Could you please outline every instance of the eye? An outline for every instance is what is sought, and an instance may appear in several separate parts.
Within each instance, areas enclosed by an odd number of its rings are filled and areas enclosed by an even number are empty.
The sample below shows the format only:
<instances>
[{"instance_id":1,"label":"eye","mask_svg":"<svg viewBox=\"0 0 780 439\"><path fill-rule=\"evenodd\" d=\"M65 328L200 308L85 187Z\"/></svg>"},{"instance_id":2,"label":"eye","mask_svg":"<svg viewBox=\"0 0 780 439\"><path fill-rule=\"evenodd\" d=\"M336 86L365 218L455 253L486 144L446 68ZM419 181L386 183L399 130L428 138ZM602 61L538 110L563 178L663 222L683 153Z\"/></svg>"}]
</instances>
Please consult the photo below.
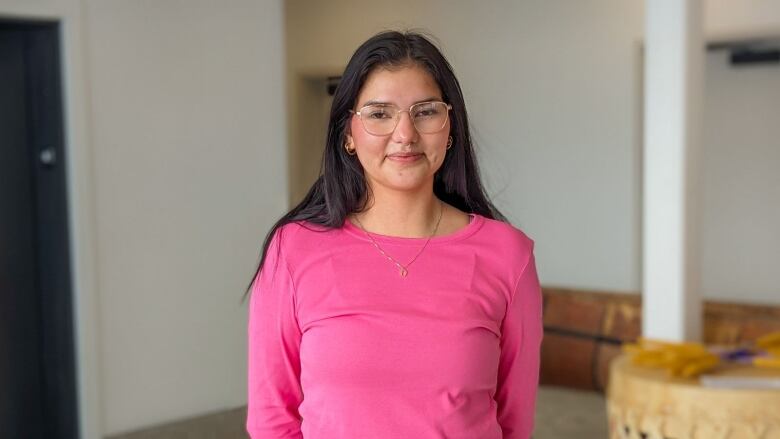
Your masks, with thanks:
<instances>
[{"instance_id":1,"label":"eye","mask_svg":"<svg viewBox=\"0 0 780 439\"><path fill-rule=\"evenodd\" d=\"M427 110L422 110L415 112L415 117L430 117L436 115L438 112L434 109L425 109Z\"/></svg>"},{"instance_id":2,"label":"eye","mask_svg":"<svg viewBox=\"0 0 780 439\"><path fill-rule=\"evenodd\" d=\"M380 120L392 118L392 115L388 109L384 107L377 106L375 107L369 107L364 110L365 115L368 119L375 120Z\"/></svg>"},{"instance_id":3,"label":"eye","mask_svg":"<svg viewBox=\"0 0 780 439\"><path fill-rule=\"evenodd\" d=\"M414 110L414 118L425 118L435 116L440 113L436 105L426 104Z\"/></svg>"}]
</instances>

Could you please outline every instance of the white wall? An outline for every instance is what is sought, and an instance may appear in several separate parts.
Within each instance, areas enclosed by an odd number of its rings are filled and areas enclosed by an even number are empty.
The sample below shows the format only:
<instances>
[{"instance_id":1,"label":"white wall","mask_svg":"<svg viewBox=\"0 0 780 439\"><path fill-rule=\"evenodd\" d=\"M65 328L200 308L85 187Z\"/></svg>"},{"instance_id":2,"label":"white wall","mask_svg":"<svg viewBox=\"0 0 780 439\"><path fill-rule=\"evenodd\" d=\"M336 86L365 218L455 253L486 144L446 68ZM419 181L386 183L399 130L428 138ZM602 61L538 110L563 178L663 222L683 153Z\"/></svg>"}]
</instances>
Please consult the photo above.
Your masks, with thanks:
<instances>
[{"instance_id":1,"label":"white wall","mask_svg":"<svg viewBox=\"0 0 780 439\"><path fill-rule=\"evenodd\" d=\"M728 61L729 51L721 50L708 53L705 83L706 95L704 118L703 197L702 252L703 288L711 298L762 303L780 303L780 293L776 276L780 257L780 139L780 65L731 66ZM775 47L780 46L779 38Z\"/></svg>"},{"instance_id":2,"label":"white wall","mask_svg":"<svg viewBox=\"0 0 780 439\"><path fill-rule=\"evenodd\" d=\"M97 222L103 375L101 385L105 409L105 433L114 433L184 417L243 405L246 399L245 376L245 307L240 303L241 293L251 278L264 233L287 206L282 24L280 1L165 1L89 0L87 4L95 153Z\"/></svg>"},{"instance_id":3,"label":"white wall","mask_svg":"<svg viewBox=\"0 0 780 439\"><path fill-rule=\"evenodd\" d=\"M287 206L287 193L282 2L278 0L217 2L206 0L39 0L0 0L0 15L24 18L51 18L63 22L63 52L69 185L74 259L74 298L77 317L78 371L83 437L94 438L246 404L246 309L239 300L253 273L264 233Z\"/></svg>"},{"instance_id":4,"label":"white wall","mask_svg":"<svg viewBox=\"0 0 780 439\"><path fill-rule=\"evenodd\" d=\"M498 207L538 242L536 248L541 282L548 285L636 292L640 287L641 44L643 36L644 4L640 1L606 0L490 1L403 1L372 5L370 11L356 0L333 0L328 2L286 1L287 69L292 82L301 76L340 72L357 45L379 30L421 28L435 35L459 78L465 94L486 185ZM738 35L742 38L768 34L773 28L780 35L780 2L711 0L705 4L705 29L709 38ZM706 269L705 298L780 303L780 297L771 297L751 287L748 292L710 288L729 274L712 267ZM295 112L291 112L290 137L294 155L301 126L296 126ZM291 108L297 105L295 83L291 82ZM750 285L754 280L745 273L738 285Z\"/></svg>"}]
</instances>

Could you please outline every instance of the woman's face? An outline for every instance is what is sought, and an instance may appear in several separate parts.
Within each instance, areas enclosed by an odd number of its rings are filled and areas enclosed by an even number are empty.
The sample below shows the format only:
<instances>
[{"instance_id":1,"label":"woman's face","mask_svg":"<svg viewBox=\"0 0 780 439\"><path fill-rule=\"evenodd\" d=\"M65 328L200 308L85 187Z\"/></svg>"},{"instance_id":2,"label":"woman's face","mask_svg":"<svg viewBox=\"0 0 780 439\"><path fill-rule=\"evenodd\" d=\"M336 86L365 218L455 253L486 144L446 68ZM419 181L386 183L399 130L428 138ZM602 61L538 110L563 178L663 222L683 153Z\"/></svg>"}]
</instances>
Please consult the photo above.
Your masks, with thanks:
<instances>
[{"instance_id":1,"label":"woman's face","mask_svg":"<svg viewBox=\"0 0 780 439\"><path fill-rule=\"evenodd\" d=\"M450 118L440 131L430 134L422 134L416 130L408 112L402 113L393 133L386 135L374 135L365 131L359 116L353 115L350 121L347 142L352 142L369 184L374 191L383 188L402 191L411 191L432 186L434 175L443 162L446 153L450 127ZM369 74L358 97L355 112L370 102L392 104L404 111L414 104L427 101L443 101L441 91L433 77L425 70L417 66L411 66L391 70L380 68ZM396 157L392 155L401 153L407 154L407 157ZM416 154L409 158L408 154Z\"/></svg>"}]
</instances>

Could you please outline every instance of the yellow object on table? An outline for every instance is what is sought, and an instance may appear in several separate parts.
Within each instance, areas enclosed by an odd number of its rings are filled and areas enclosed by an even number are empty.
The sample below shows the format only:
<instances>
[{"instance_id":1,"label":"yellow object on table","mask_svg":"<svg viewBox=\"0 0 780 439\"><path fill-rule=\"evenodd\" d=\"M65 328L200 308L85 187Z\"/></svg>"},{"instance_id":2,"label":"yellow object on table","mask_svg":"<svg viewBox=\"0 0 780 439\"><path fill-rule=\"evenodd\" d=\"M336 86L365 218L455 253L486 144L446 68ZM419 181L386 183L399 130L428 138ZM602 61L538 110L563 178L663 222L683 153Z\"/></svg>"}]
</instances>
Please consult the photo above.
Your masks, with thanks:
<instances>
[{"instance_id":1,"label":"yellow object on table","mask_svg":"<svg viewBox=\"0 0 780 439\"><path fill-rule=\"evenodd\" d=\"M760 337L756 341L756 345L761 348L765 349L780 348L780 332L773 332Z\"/></svg>"},{"instance_id":2,"label":"yellow object on table","mask_svg":"<svg viewBox=\"0 0 780 439\"><path fill-rule=\"evenodd\" d=\"M607 398L607 407L610 439L780 439L780 390L764 389L730 389L701 387L698 379L670 375L668 371L663 369L642 367L631 363L629 354L621 354L611 362ZM780 377L780 370L756 368L752 365L722 364L710 374L727 377Z\"/></svg>"},{"instance_id":3,"label":"yellow object on table","mask_svg":"<svg viewBox=\"0 0 780 439\"><path fill-rule=\"evenodd\" d=\"M760 367L780 369L780 332L774 332L761 337L756 341L756 345L760 348L765 350L770 355L765 357L758 357L753 360L754 365Z\"/></svg>"},{"instance_id":4,"label":"yellow object on table","mask_svg":"<svg viewBox=\"0 0 780 439\"><path fill-rule=\"evenodd\" d=\"M704 345L690 342L682 343L676 343L644 338L640 338L636 343L623 345L623 351L629 354L633 364L641 366L663 368L672 376L679 376L687 378L697 376L714 368L720 363L719 357L708 351Z\"/></svg>"}]
</instances>

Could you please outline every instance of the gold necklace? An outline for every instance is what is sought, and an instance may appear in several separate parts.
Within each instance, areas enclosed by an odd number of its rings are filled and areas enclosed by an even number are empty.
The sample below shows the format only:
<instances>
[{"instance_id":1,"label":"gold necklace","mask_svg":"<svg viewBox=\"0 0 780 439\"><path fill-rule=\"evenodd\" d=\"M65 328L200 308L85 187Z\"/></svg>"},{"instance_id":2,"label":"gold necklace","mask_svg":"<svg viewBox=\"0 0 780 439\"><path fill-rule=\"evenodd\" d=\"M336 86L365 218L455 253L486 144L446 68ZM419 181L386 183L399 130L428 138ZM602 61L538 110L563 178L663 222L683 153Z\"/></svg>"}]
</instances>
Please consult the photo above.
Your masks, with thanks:
<instances>
[{"instance_id":1,"label":"gold necklace","mask_svg":"<svg viewBox=\"0 0 780 439\"><path fill-rule=\"evenodd\" d=\"M388 255L365 229L359 219L355 215L355 219L363 232L366 234L378 251L392 262L398 267L400 277L406 277L408 273L408 267L413 263L426 247L431 239L435 234L438 229L443 213L444 206L439 199L440 209L440 215L433 232L428 238L421 249L410 262L405 265L400 264L397 260Z\"/></svg>"}]
</instances>

